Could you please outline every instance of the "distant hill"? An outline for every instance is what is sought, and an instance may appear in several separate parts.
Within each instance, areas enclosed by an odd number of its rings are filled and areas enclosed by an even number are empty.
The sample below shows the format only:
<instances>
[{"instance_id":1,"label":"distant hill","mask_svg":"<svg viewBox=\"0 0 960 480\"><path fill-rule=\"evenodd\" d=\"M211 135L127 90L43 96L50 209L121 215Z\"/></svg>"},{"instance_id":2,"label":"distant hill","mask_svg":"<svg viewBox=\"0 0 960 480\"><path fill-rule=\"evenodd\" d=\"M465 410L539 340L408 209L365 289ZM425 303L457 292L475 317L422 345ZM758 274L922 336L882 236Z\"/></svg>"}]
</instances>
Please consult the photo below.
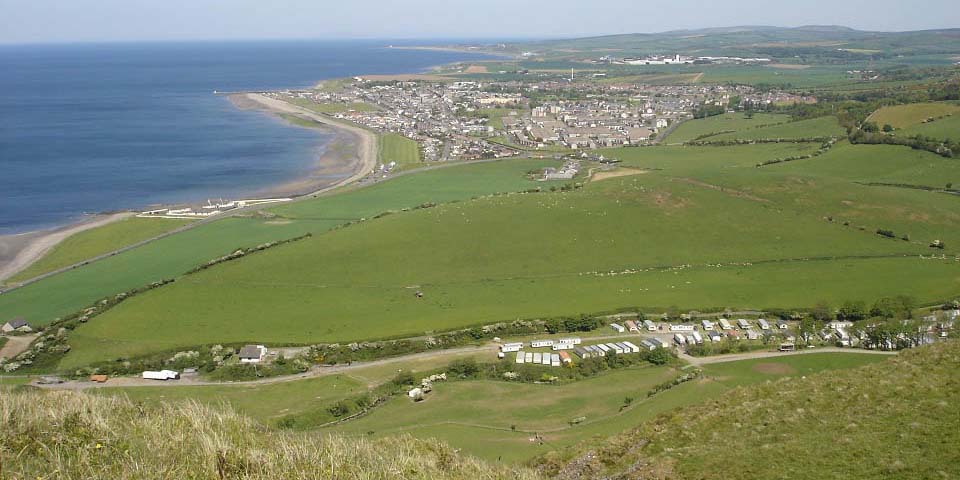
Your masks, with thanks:
<instances>
[{"instance_id":1,"label":"distant hill","mask_svg":"<svg viewBox=\"0 0 960 480\"><path fill-rule=\"evenodd\" d=\"M536 476L528 470L488 465L475 459L461 457L451 448L439 443L400 437L374 441L323 435L294 434L272 431L230 410L208 408L196 403L173 403L156 406L135 404L124 399L61 391L0 394L0 464L3 478L138 479L391 479L530 479Z\"/></svg>"},{"instance_id":2,"label":"distant hill","mask_svg":"<svg viewBox=\"0 0 960 480\"><path fill-rule=\"evenodd\" d=\"M960 378L955 370L960 363L960 342L953 341L907 351L889 360L856 369L827 372L808 377L788 378L733 390L712 401L665 415L638 429L620 434L594 449L562 462L556 457L542 461L559 478L760 479L805 478L857 479L868 478L960 478L960 412Z\"/></svg>"}]
</instances>

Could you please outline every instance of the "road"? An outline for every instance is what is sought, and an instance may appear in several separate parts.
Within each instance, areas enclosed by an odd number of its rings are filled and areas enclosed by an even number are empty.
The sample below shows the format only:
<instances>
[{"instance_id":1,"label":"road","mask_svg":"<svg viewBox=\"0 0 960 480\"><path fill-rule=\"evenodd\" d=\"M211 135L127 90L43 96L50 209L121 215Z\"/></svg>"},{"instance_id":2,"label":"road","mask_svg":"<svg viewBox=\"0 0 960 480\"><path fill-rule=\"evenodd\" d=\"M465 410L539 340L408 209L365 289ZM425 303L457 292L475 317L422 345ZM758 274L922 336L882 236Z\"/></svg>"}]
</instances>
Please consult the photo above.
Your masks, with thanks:
<instances>
[{"instance_id":1,"label":"road","mask_svg":"<svg viewBox=\"0 0 960 480\"><path fill-rule=\"evenodd\" d=\"M33 334L29 335L7 336L7 341L0 350L0 358L11 359L27 349L33 340L37 338L39 334Z\"/></svg>"}]
</instances>

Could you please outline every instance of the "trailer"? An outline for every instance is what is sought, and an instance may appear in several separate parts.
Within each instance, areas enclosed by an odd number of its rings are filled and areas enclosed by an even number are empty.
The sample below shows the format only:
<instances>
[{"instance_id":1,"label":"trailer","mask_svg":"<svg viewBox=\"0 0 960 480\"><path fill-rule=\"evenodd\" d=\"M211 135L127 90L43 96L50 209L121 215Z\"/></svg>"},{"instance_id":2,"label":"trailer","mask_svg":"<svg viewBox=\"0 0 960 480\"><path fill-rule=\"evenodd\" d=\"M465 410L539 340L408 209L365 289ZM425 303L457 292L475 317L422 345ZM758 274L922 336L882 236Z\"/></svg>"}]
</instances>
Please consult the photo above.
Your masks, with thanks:
<instances>
[{"instance_id":1,"label":"trailer","mask_svg":"<svg viewBox=\"0 0 960 480\"><path fill-rule=\"evenodd\" d=\"M551 354L550 357L550 365L554 367L558 367L561 366L561 359L559 354Z\"/></svg>"},{"instance_id":2,"label":"trailer","mask_svg":"<svg viewBox=\"0 0 960 480\"><path fill-rule=\"evenodd\" d=\"M611 323L610 326L612 329L619 333L623 333L625 332L625 328L621 325L616 323Z\"/></svg>"},{"instance_id":3,"label":"trailer","mask_svg":"<svg viewBox=\"0 0 960 480\"><path fill-rule=\"evenodd\" d=\"M686 344L686 339L683 334L678 333L673 336L675 343L676 343L680 346L682 346Z\"/></svg>"},{"instance_id":4,"label":"trailer","mask_svg":"<svg viewBox=\"0 0 960 480\"><path fill-rule=\"evenodd\" d=\"M631 342L627 341L622 342L622 344L628 348L629 348L631 353L638 353L640 352L640 348L636 345Z\"/></svg>"},{"instance_id":5,"label":"trailer","mask_svg":"<svg viewBox=\"0 0 960 480\"><path fill-rule=\"evenodd\" d=\"M531 352L526 352L524 355L525 364L526 363L533 363L533 353Z\"/></svg>"},{"instance_id":6,"label":"trailer","mask_svg":"<svg viewBox=\"0 0 960 480\"><path fill-rule=\"evenodd\" d=\"M535 352L534 354L533 352L533 363L538 364L542 363L542 356L543 354L539 352Z\"/></svg>"},{"instance_id":7,"label":"trailer","mask_svg":"<svg viewBox=\"0 0 960 480\"><path fill-rule=\"evenodd\" d=\"M569 364L572 363L572 358L568 352L562 351L559 354L560 361L565 364Z\"/></svg>"},{"instance_id":8,"label":"trailer","mask_svg":"<svg viewBox=\"0 0 960 480\"><path fill-rule=\"evenodd\" d=\"M577 347L574 349L574 353L578 356L583 359L589 358L592 356L590 352L585 348L581 347Z\"/></svg>"},{"instance_id":9,"label":"trailer","mask_svg":"<svg viewBox=\"0 0 960 480\"><path fill-rule=\"evenodd\" d=\"M719 323L722 330L731 330L732 326L727 319L721 318L720 320L719 318Z\"/></svg>"},{"instance_id":10,"label":"trailer","mask_svg":"<svg viewBox=\"0 0 960 480\"><path fill-rule=\"evenodd\" d=\"M162 370L160 371L146 371L142 372L142 378L152 380L160 380L164 381L171 380L175 380L180 378L180 374L178 372L170 370Z\"/></svg>"},{"instance_id":11,"label":"trailer","mask_svg":"<svg viewBox=\"0 0 960 480\"><path fill-rule=\"evenodd\" d=\"M571 350L575 348L575 345L571 343L556 343L551 347L553 351L567 350Z\"/></svg>"},{"instance_id":12,"label":"trailer","mask_svg":"<svg viewBox=\"0 0 960 480\"><path fill-rule=\"evenodd\" d=\"M692 332L691 336L694 340L696 344L703 344L704 342L703 338L698 332L694 331L695 332Z\"/></svg>"},{"instance_id":13,"label":"trailer","mask_svg":"<svg viewBox=\"0 0 960 480\"><path fill-rule=\"evenodd\" d=\"M524 362L525 356L524 352L517 352L516 357L516 363L519 364L523 364Z\"/></svg>"},{"instance_id":14,"label":"trailer","mask_svg":"<svg viewBox=\"0 0 960 480\"><path fill-rule=\"evenodd\" d=\"M650 331L656 331L657 327L655 323L649 320L644 320L643 323L647 330Z\"/></svg>"},{"instance_id":15,"label":"trailer","mask_svg":"<svg viewBox=\"0 0 960 480\"><path fill-rule=\"evenodd\" d=\"M700 322L704 331L712 331L714 328L713 322L709 320L705 319Z\"/></svg>"},{"instance_id":16,"label":"trailer","mask_svg":"<svg viewBox=\"0 0 960 480\"><path fill-rule=\"evenodd\" d=\"M762 319L758 319L758 325L760 326L761 330L767 330L771 329L769 324L766 320L761 318Z\"/></svg>"},{"instance_id":17,"label":"trailer","mask_svg":"<svg viewBox=\"0 0 960 480\"><path fill-rule=\"evenodd\" d=\"M559 339L557 343L564 344L580 345L582 342L581 338L577 337L572 337L570 338L565 338Z\"/></svg>"},{"instance_id":18,"label":"trailer","mask_svg":"<svg viewBox=\"0 0 960 480\"><path fill-rule=\"evenodd\" d=\"M537 348L548 347L554 345L555 342L552 340L534 340L530 342L530 346L533 348Z\"/></svg>"},{"instance_id":19,"label":"trailer","mask_svg":"<svg viewBox=\"0 0 960 480\"><path fill-rule=\"evenodd\" d=\"M506 343L500 346L500 351L504 353L518 352L523 348L523 343Z\"/></svg>"}]
</instances>

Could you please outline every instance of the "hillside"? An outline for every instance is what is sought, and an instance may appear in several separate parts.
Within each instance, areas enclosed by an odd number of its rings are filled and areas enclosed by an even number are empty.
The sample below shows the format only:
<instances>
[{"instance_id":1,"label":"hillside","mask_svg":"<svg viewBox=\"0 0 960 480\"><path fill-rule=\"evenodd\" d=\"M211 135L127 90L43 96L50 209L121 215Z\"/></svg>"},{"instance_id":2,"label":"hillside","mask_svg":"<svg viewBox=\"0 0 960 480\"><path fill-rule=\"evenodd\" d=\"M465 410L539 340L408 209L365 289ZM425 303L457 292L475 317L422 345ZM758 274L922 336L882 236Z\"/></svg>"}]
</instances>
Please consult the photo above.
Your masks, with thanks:
<instances>
[{"instance_id":1,"label":"hillside","mask_svg":"<svg viewBox=\"0 0 960 480\"><path fill-rule=\"evenodd\" d=\"M204 407L198 403L168 403L146 406L118 398L109 398L69 392L44 393L26 392L0 395L0 464L5 478L220 479L336 478L341 479L460 479L531 479L537 476L526 470L490 466L474 459L461 457L451 448L442 444L403 437L374 441L315 435L285 434L267 430L255 422L228 409Z\"/></svg>"},{"instance_id":2,"label":"hillside","mask_svg":"<svg viewBox=\"0 0 960 480\"><path fill-rule=\"evenodd\" d=\"M557 456L542 458L543 468L563 478L765 479L770 478L956 478L960 473L960 416L955 408L960 397L960 384L955 369L960 359L960 342L948 342L904 352L889 360L855 369L827 372L809 376L787 378L732 390L708 402L672 413L598 444L596 448L561 462Z\"/></svg>"}]
</instances>

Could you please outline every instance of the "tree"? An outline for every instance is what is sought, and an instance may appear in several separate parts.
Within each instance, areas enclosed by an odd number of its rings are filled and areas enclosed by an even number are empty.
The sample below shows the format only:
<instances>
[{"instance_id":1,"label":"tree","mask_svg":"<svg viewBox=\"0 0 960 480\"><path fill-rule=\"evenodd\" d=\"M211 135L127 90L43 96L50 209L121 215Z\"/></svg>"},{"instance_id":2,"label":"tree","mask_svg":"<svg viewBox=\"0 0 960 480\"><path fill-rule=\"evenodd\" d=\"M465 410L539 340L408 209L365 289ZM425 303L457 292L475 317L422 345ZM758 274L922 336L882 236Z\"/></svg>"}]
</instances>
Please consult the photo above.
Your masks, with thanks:
<instances>
[{"instance_id":1,"label":"tree","mask_svg":"<svg viewBox=\"0 0 960 480\"><path fill-rule=\"evenodd\" d=\"M666 364L671 361L672 356L668 350L662 347L658 347L649 353L647 357L647 360L655 365L662 365Z\"/></svg>"},{"instance_id":2,"label":"tree","mask_svg":"<svg viewBox=\"0 0 960 480\"><path fill-rule=\"evenodd\" d=\"M865 302L861 301L846 301L840 308L838 312L838 317L841 319L851 321L863 320L867 315L867 308Z\"/></svg>"},{"instance_id":3,"label":"tree","mask_svg":"<svg viewBox=\"0 0 960 480\"><path fill-rule=\"evenodd\" d=\"M829 321L833 319L834 317L832 309L828 303L824 301L820 301L815 305L811 311L811 314L815 320L822 322Z\"/></svg>"},{"instance_id":4,"label":"tree","mask_svg":"<svg viewBox=\"0 0 960 480\"><path fill-rule=\"evenodd\" d=\"M870 312L871 316L881 317L889 319L899 318L904 319L912 318L912 311L915 306L915 301L912 297L901 295L894 297L885 297L877 300L873 305Z\"/></svg>"},{"instance_id":5,"label":"tree","mask_svg":"<svg viewBox=\"0 0 960 480\"><path fill-rule=\"evenodd\" d=\"M453 360L448 367L448 370L455 375L464 378L474 378L480 373L480 368L475 359L471 357L469 358Z\"/></svg>"},{"instance_id":6,"label":"tree","mask_svg":"<svg viewBox=\"0 0 960 480\"><path fill-rule=\"evenodd\" d=\"M340 401L327 408L329 413L333 416L338 418L348 414L350 411L350 406L344 401Z\"/></svg>"},{"instance_id":7,"label":"tree","mask_svg":"<svg viewBox=\"0 0 960 480\"><path fill-rule=\"evenodd\" d=\"M892 132L895 129L889 124L884 124L882 128L882 131L886 133Z\"/></svg>"}]
</instances>

